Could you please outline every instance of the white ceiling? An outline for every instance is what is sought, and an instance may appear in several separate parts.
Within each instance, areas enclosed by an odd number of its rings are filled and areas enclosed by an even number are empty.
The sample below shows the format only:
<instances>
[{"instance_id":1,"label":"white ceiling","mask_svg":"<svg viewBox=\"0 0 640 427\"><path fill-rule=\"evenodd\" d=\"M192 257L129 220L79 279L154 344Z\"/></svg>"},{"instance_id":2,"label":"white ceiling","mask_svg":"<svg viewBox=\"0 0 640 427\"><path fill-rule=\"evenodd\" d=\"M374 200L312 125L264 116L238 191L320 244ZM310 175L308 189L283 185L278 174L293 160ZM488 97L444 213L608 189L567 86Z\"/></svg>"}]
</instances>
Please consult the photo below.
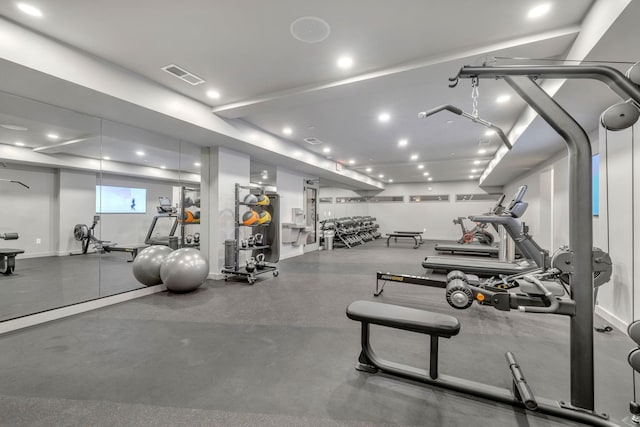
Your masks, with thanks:
<instances>
[{"instance_id":1,"label":"white ceiling","mask_svg":"<svg viewBox=\"0 0 640 427\"><path fill-rule=\"evenodd\" d=\"M486 128L445 111L427 120L418 120L417 113L441 104L452 104L471 113L470 83L462 82L457 89L448 89L446 80L465 64L478 64L492 56L543 58L563 57L575 39L578 28L594 0L556 0L548 17L533 21L526 18L527 11L540 1L483 0L480 7L478 0L316 1L286 0L193 0L186 2L151 0L123 1L33 0L45 15L39 19L22 14L11 0L0 4L0 14L18 23L132 71L214 108L221 117L242 120L323 156L322 148L331 147L330 157L341 162L355 161L354 169L376 178L381 174L398 182L425 181L424 170L436 181L468 179L472 169L483 169L501 143L496 137L483 136ZM541 123L534 122L509 156L509 166L492 177L491 185L499 185L561 149L563 144ZM633 3L590 54L588 59L633 60L639 58L636 23L640 13ZM494 102L497 95L513 92L501 81L481 81L479 103L480 116L509 132L526 106L514 93L510 102L499 105ZM584 83L568 82L556 97L569 103L569 109L589 131L596 127L598 114L614 97L601 87L586 91ZM321 17L332 27L328 39L312 44L297 41L289 32L290 23L303 16ZM200 86L191 86L162 71L161 66L176 63L207 81ZM126 158L131 148L129 136L111 139L102 139ZM337 68L334 61L343 53L353 56L355 64L348 72ZM267 155L255 158L254 174L275 164ZM377 113L388 110L392 119L384 125L377 121ZM73 144L77 154L87 155L95 147ZM204 92L215 87L222 95L219 100L210 100ZM323 143L313 147L302 140L308 137L319 138ZM403 150L396 146L400 137L410 140ZM282 135L283 126L291 126L293 135ZM172 152L158 145L158 157ZM488 150L484 156L478 156L479 143ZM415 162L408 158L415 152L420 157Z\"/></svg>"}]
</instances>

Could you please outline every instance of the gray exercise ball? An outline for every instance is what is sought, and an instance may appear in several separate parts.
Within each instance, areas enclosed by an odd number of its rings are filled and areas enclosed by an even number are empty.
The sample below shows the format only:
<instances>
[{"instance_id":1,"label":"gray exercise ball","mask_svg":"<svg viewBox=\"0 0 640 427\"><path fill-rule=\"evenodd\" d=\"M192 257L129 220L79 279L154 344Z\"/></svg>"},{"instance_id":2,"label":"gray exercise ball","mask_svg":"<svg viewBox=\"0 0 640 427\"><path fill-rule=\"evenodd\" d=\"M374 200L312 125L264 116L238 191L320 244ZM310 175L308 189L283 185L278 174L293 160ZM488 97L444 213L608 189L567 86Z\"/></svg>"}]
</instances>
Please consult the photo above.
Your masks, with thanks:
<instances>
[{"instance_id":1,"label":"gray exercise ball","mask_svg":"<svg viewBox=\"0 0 640 427\"><path fill-rule=\"evenodd\" d=\"M206 279L209 273L209 264L199 250L192 248L183 248L174 251L165 259L160 268L160 276L167 289L173 292L183 293L192 291L198 288Z\"/></svg>"},{"instance_id":2,"label":"gray exercise ball","mask_svg":"<svg viewBox=\"0 0 640 427\"><path fill-rule=\"evenodd\" d=\"M173 250L167 246L159 245L155 245L146 248L139 252L133 262L133 273L135 278L141 283L147 286L157 285L162 283L160 273L160 269L163 262L166 258Z\"/></svg>"}]
</instances>

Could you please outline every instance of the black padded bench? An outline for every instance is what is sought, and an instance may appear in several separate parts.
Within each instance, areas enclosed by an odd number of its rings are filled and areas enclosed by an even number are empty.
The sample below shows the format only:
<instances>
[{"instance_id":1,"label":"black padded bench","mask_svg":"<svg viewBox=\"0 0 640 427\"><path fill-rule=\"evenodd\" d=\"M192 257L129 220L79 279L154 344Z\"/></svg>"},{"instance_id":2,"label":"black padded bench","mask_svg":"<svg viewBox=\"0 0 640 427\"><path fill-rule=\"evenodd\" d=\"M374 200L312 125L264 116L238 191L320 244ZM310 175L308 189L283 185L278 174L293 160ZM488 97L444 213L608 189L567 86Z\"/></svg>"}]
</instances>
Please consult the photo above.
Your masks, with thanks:
<instances>
[{"instance_id":1,"label":"black padded bench","mask_svg":"<svg viewBox=\"0 0 640 427\"><path fill-rule=\"evenodd\" d=\"M418 236L413 234L395 233L388 233L390 234L386 234L387 238L387 242L386 243L388 247L391 238L395 238L395 242L397 242L399 237L400 238L409 238L413 239L415 243L414 245L414 249L415 249L419 248L422 243L422 238L420 235L420 241L418 240Z\"/></svg>"},{"instance_id":2,"label":"black padded bench","mask_svg":"<svg viewBox=\"0 0 640 427\"><path fill-rule=\"evenodd\" d=\"M12 274L15 269L15 258L17 254L21 254L25 252L23 249L3 248L0 248L0 273L7 275Z\"/></svg>"},{"instance_id":3,"label":"black padded bench","mask_svg":"<svg viewBox=\"0 0 640 427\"><path fill-rule=\"evenodd\" d=\"M416 236L419 240L420 245L421 244L425 243L423 241L422 232L416 231L393 231L393 233L398 234L408 235L412 235Z\"/></svg>"},{"instance_id":4,"label":"black padded bench","mask_svg":"<svg viewBox=\"0 0 640 427\"><path fill-rule=\"evenodd\" d=\"M433 380L438 379L438 337L449 338L458 334L460 330L460 325L457 318L447 315L411 308L389 304L369 301L355 301L349 305L346 311L347 318L361 322L362 326L361 335L361 352L356 369L372 373L380 370L401 376L406 371L416 372L417 368L377 359L370 345L370 325L372 324L424 334L431 336L430 356L430 363L428 372L428 377Z\"/></svg>"}]
</instances>

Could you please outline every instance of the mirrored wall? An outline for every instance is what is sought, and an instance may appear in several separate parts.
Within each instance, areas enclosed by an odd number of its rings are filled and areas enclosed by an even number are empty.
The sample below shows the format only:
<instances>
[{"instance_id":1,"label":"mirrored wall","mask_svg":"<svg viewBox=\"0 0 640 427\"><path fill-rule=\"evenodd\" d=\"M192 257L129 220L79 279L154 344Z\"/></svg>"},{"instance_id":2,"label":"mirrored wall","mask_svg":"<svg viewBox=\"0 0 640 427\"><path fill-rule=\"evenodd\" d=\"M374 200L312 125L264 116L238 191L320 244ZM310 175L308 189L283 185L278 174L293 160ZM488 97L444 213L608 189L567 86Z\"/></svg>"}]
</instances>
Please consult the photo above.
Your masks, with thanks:
<instances>
[{"instance_id":1,"label":"mirrored wall","mask_svg":"<svg viewBox=\"0 0 640 427\"><path fill-rule=\"evenodd\" d=\"M129 291L143 287L132 275L132 262L138 251L151 244L198 247L200 214L200 148L191 143L132 126L105 120L0 92L0 223L0 321Z\"/></svg>"}]
</instances>

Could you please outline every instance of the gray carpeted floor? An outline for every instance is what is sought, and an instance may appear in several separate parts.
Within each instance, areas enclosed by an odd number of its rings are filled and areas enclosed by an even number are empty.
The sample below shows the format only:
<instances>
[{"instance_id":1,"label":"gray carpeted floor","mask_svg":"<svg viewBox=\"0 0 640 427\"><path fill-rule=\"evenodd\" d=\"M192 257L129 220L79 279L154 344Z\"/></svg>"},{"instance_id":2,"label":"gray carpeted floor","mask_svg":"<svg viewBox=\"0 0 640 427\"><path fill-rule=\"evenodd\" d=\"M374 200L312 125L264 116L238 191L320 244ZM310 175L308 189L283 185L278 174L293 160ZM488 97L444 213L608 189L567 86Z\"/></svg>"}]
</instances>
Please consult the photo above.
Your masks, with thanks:
<instances>
[{"instance_id":1,"label":"gray carpeted floor","mask_svg":"<svg viewBox=\"0 0 640 427\"><path fill-rule=\"evenodd\" d=\"M503 353L514 350L535 393L554 399L568 399L568 320L559 317L503 312L477 306L458 312L447 306L441 289L389 283L380 297L373 298L376 270L415 274L425 273L419 263L430 251L430 243L415 251L408 242L387 248L382 240L356 248L312 253L280 263L280 276L263 275L253 287L242 281L211 282L194 293L182 295L162 293L0 337L0 426L90 425L245 426L394 426L554 426L575 424L525 414L512 408L378 375L363 374L353 369L359 353L359 324L345 318L345 307L355 299L379 300L455 315L462 323L461 335L441 343L441 372L507 388L510 381ZM633 344L624 334L615 331L608 334L596 334L596 407L618 419L625 417L631 393L631 372L626 363L626 354ZM388 358L426 368L429 337L394 330L373 328L376 351Z\"/></svg>"}]
</instances>

